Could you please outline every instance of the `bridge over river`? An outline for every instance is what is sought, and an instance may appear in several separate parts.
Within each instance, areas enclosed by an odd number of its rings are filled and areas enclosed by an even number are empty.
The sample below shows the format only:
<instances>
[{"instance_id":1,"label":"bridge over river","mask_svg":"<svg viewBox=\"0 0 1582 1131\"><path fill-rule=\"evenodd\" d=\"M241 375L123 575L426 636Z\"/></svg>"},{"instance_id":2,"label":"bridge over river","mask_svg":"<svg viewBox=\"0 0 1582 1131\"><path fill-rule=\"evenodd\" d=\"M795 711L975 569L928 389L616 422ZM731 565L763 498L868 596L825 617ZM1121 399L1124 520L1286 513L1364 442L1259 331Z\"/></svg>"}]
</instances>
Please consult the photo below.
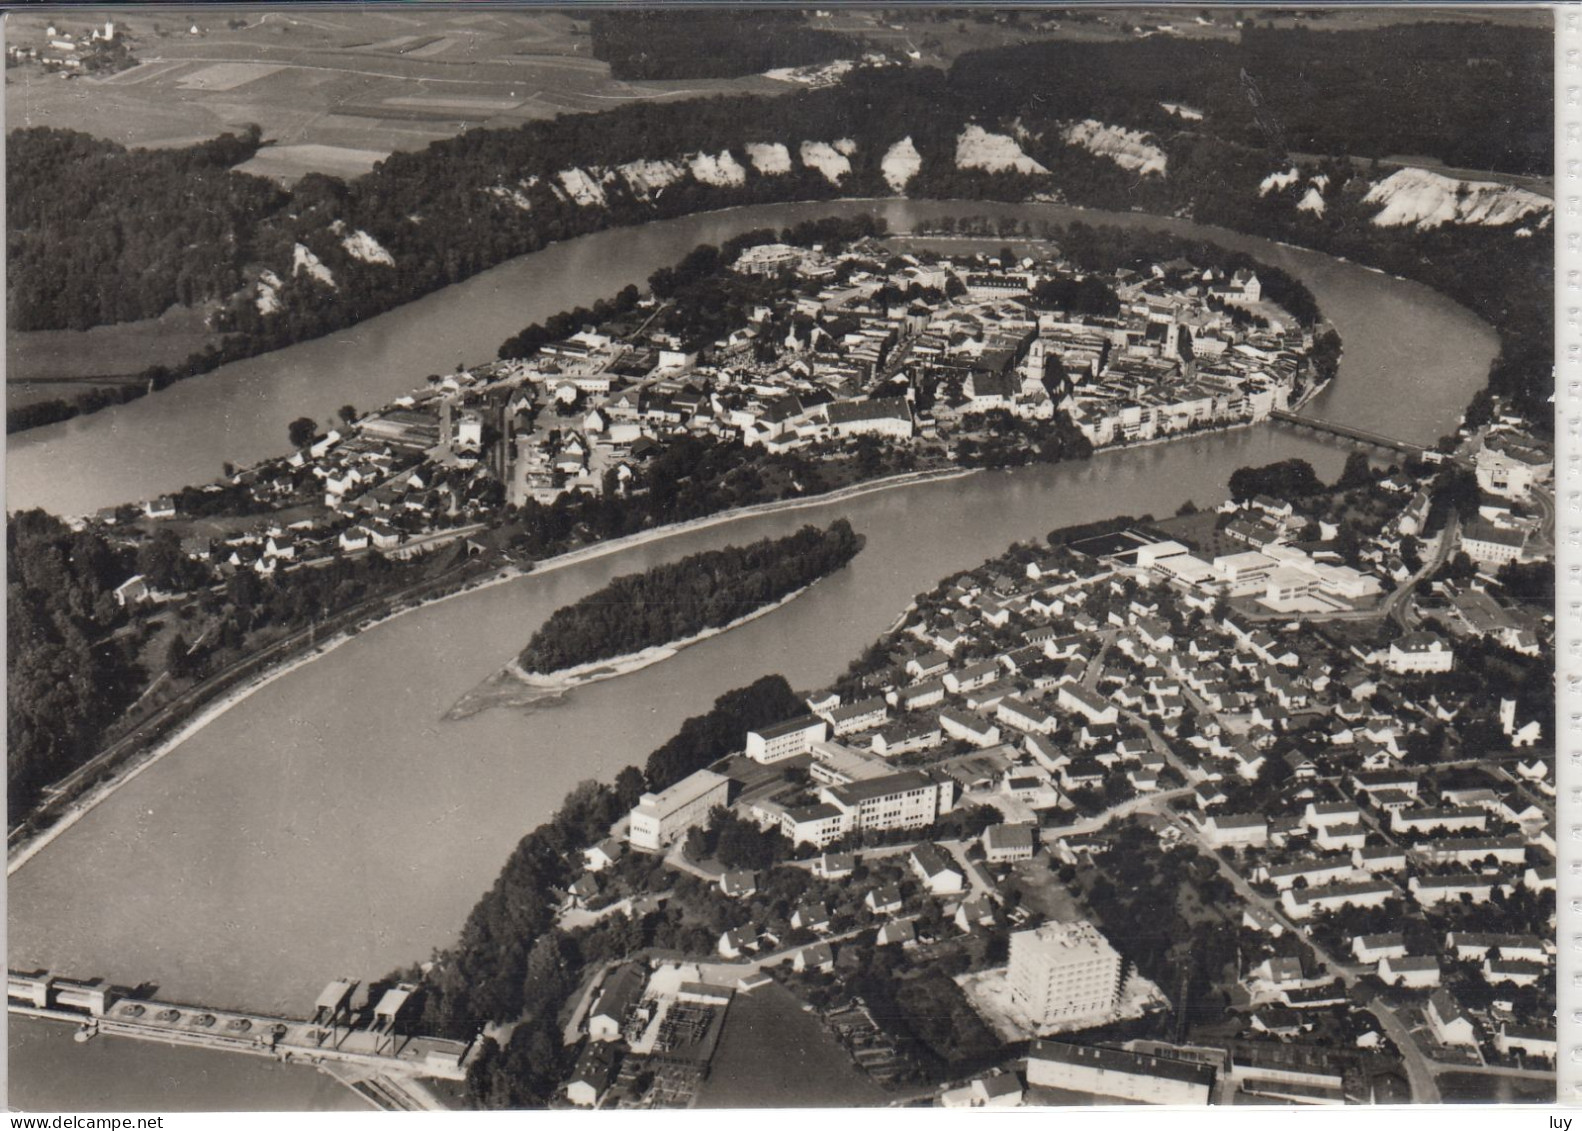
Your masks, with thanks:
<instances>
[{"instance_id":1,"label":"bridge over river","mask_svg":"<svg viewBox=\"0 0 1582 1131\"><path fill-rule=\"evenodd\" d=\"M1277 409L1270 412L1269 417L1273 420L1377 447L1420 457L1433 450L1421 444L1347 425Z\"/></svg>"}]
</instances>

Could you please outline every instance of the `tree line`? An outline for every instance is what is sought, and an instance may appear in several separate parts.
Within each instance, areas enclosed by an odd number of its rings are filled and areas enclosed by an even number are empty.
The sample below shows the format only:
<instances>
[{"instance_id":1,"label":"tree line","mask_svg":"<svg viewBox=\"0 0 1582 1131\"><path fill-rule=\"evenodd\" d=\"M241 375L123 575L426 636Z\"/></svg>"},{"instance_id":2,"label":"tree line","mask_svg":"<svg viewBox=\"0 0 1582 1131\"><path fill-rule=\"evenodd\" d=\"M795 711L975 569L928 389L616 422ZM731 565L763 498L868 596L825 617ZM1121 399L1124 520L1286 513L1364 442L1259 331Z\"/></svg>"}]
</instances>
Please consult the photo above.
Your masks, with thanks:
<instances>
[{"instance_id":1,"label":"tree line","mask_svg":"<svg viewBox=\"0 0 1582 1131\"><path fill-rule=\"evenodd\" d=\"M131 701L144 680L129 640L111 635L127 618L113 591L134 572L136 557L91 531L74 532L58 519L37 509L7 516L7 805L9 822L16 823L38 799L41 789L77 766L96 750L102 732Z\"/></svg>"},{"instance_id":2,"label":"tree line","mask_svg":"<svg viewBox=\"0 0 1582 1131\"><path fill-rule=\"evenodd\" d=\"M866 48L859 38L806 26L801 12L788 10L689 10L680 11L642 10L595 12L590 23L593 57L610 63L612 78L640 80L662 80L740 77L779 68L804 66L860 56Z\"/></svg>"},{"instance_id":3,"label":"tree line","mask_svg":"<svg viewBox=\"0 0 1582 1131\"><path fill-rule=\"evenodd\" d=\"M1544 428L1552 382L1552 248L1548 239L1512 239L1512 227L1378 228L1362 194L1382 172L1357 168L1354 157L1408 151L1495 169L1545 167L1549 73L1547 39L1527 29L1421 25L1374 33L1264 32L1240 45L1152 40L1119 44L1040 44L963 55L947 73L905 68L856 71L838 87L775 96L726 96L671 103L637 102L595 115L571 115L502 130L473 130L391 158L352 182L310 175L281 197L254 199L253 179L216 171L200 157L192 178L155 177L170 201L139 219L158 213L187 235L182 254L195 296L225 287L227 266L270 264L282 274L300 242L334 272L334 290L303 275L282 278L277 314L260 314L244 276L215 320L225 337L182 365L145 374L155 386L246 356L328 333L552 242L606 228L727 206L891 194L881 162L903 123L924 163L906 191L917 197L1019 200L1043 191L1084 206L1128 208L1195 219L1340 255L1436 287L1499 327L1503 342L1490 383ZM11 238L38 269L11 276L16 308L50 309L63 283L114 257L98 217L129 180L112 160L81 161L60 206L12 213ZM1290 159L1257 132L1238 82L1249 61L1265 72L1283 59L1300 82L1261 84L1275 111L1341 123L1307 139L1329 180L1324 213L1298 212L1290 191L1262 192L1261 180ZM653 198L610 181L601 207L582 206L556 190L558 171L712 152L730 147L746 170L739 185L709 185L684 177ZM1062 139L1061 121L1087 116L1151 133L1168 158L1167 175L1145 177ZM1052 172L1036 177L956 167L957 136L969 120L995 125L1020 118L1024 149ZM837 185L798 163L785 175L760 174L743 156L747 142L855 141L850 172ZM55 130L8 167L12 201L51 195L49 171L94 148ZM150 289L113 265L91 283L123 294L80 304L80 324L142 312L126 291ZM342 248L337 223L371 233L394 258L396 267L361 262ZM1204 121L1182 124L1153 104L1162 99L1204 103ZM1353 82L1358 58L1385 63L1386 82ZM1465 142L1480 138L1495 150L1465 153ZM53 234L45 240L28 234L35 221ZM1413 122L1410 146L1396 129ZM161 268L171 286L181 267Z\"/></svg>"},{"instance_id":4,"label":"tree line","mask_svg":"<svg viewBox=\"0 0 1582 1131\"><path fill-rule=\"evenodd\" d=\"M647 773L628 766L609 784L587 780L570 793L554 816L521 839L491 888L477 901L454 945L436 954L426 976L413 969L400 975L422 977L421 1030L470 1040L487 1021L518 1023L503 1047L488 1038L466 1081L469 1098L476 1107L537 1107L547 1105L569 1068L557 1018L587 969L604 959L629 954L645 946L678 941L659 914L635 921L624 915L610 916L590 930L570 934L555 928L555 902L546 895L569 884L578 869L580 851L607 836L610 825L649 789L658 790L740 748L745 731L787 718L806 709L783 678L773 674L720 696L708 713L687 720L676 735L649 756Z\"/></svg>"},{"instance_id":5,"label":"tree line","mask_svg":"<svg viewBox=\"0 0 1582 1131\"><path fill-rule=\"evenodd\" d=\"M635 653L722 627L783 598L848 563L860 549L861 541L843 517L822 531L811 525L785 537L699 553L637 574L618 577L598 591L555 612L534 635L518 659L528 672L546 673Z\"/></svg>"},{"instance_id":6,"label":"tree line","mask_svg":"<svg viewBox=\"0 0 1582 1131\"><path fill-rule=\"evenodd\" d=\"M230 297L242 285L242 268L255 253L254 235L290 197L271 181L231 170L258 151L260 128L249 125L240 137L231 133L189 148L134 150L80 133L46 127L12 130L7 142L7 309L11 330L82 329L101 324L156 318L175 305L190 307Z\"/></svg>"}]
</instances>

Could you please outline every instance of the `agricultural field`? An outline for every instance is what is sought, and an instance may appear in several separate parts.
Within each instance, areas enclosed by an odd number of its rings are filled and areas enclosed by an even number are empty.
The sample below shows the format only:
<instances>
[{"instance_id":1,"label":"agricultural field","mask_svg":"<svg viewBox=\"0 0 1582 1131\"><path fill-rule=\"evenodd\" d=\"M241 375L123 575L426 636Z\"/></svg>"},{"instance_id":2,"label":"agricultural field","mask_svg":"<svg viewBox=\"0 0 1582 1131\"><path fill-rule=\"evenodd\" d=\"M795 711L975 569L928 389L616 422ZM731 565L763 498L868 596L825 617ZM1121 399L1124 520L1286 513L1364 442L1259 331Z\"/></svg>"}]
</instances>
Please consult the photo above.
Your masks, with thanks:
<instances>
[{"instance_id":1,"label":"agricultural field","mask_svg":"<svg viewBox=\"0 0 1582 1131\"><path fill-rule=\"evenodd\" d=\"M9 408L59 397L69 399L88 388L102 383L95 378L115 378L137 373L156 363L174 367L219 338L206 324L207 310L174 307L159 318L95 327L85 331L49 330L9 333L6 339L6 401ZM112 379L101 384L116 385Z\"/></svg>"},{"instance_id":2,"label":"agricultural field","mask_svg":"<svg viewBox=\"0 0 1582 1131\"><path fill-rule=\"evenodd\" d=\"M7 69L7 129L41 126L80 130L134 147L182 146L257 122L270 145L242 168L289 183L314 170L341 177L358 176L393 151L417 149L470 128L501 128L569 112L599 111L633 100L685 98L709 93L786 92L794 85L760 77L682 82L624 82L610 79L608 64L593 59L586 21L555 12L361 11L225 11L165 9L147 13L123 10L45 14L14 13L8 22L8 43L43 47L52 20L73 33L112 18L139 63L114 75L63 77L32 64Z\"/></svg>"}]
</instances>

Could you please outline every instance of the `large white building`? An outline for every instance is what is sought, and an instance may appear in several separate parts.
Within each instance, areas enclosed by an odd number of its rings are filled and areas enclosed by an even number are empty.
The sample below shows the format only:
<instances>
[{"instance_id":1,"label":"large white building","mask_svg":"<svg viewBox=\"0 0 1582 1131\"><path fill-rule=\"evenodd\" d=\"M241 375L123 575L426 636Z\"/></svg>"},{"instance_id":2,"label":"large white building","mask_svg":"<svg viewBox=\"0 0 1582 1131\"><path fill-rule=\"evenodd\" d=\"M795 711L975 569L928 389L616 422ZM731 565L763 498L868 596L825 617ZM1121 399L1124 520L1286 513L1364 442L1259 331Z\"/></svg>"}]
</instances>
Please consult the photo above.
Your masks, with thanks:
<instances>
[{"instance_id":1,"label":"large white building","mask_svg":"<svg viewBox=\"0 0 1582 1131\"><path fill-rule=\"evenodd\" d=\"M767 764L810 752L813 743L825 741L829 725L825 720L810 716L805 716L747 732L745 751L749 758L760 763Z\"/></svg>"},{"instance_id":2,"label":"large white building","mask_svg":"<svg viewBox=\"0 0 1582 1131\"><path fill-rule=\"evenodd\" d=\"M1460 548L1475 562L1481 565L1501 565L1520 560L1525 547L1526 537L1522 531L1497 527L1485 521L1478 520L1467 524L1461 529L1459 539Z\"/></svg>"},{"instance_id":3,"label":"large white building","mask_svg":"<svg viewBox=\"0 0 1582 1131\"><path fill-rule=\"evenodd\" d=\"M1123 958L1091 924L1080 921L1071 923L1047 923L1035 929L1016 932L1011 936L1008 979L1015 1000L1027 1010L1033 1022L1040 1028L1082 1018L1097 1017L1113 1009L1119 997L1123 970Z\"/></svg>"},{"instance_id":4,"label":"large white building","mask_svg":"<svg viewBox=\"0 0 1582 1131\"><path fill-rule=\"evenodd\" d=\"M1391 642L1385 662L1388 669L1397 673L1430 673L1450 671L1454 663L1454 652L1448 643L1433 633L1420 631L1406 634L1397 640Z\"/></svg>"},{"instance_id":5,"label":"large white building","mask_svg":"<svg viewBox=\"0 0 1582 1131\"><path fill-rule=\"evenodd\" d=\"M915 769L825 786L820 792L818 804L788 811L781 819L781 831L794 843L808 842L822 848L850 832L868 829L924 828L953 807L956 791L948 778L936 779Z\"/></svg>"},{"instance_id":6,"label":"large white building","mask_svg":"<svg viewBox=\"0 0 1582 1131\"><path fill-rule=\"evenodd\" d=\"M1141 1103L1165 1105L1204 1105L1209 1104L1216 1076L1213 1066L1103 1047L1075 1045L1035 1039L1028 1050L1027 1075L1028 1085L1049 1087Z\"/></svg>"},{"instance_id":7,"label":"large white building","mask_svg":"<svg viewBox=\"0 0 1582 1131\"><path fill-rule=\"evenodd\" d=\"M1476 478L1480 488L1489 493L1515 498L1524 498L1534 485L1545 480L1553 471L1553 458L1540 451L1513 444L1504 448L1489 446L1482 448L1475 457Z\"/></svg>"},{"instance_id":8,"label":"large white building","mask_svg":"<svg viewBox=\"0 0 1582 1131\"><path fill-rule=\"evenodd\" d=\"M695 826L707 823L709 812L717 805L725 805L728 799L729 779L712 771L700 770L658 794L645 793L631 811L629 821L629 841L634 847L651 851L660 851Z\"/></svg>"}]
</instances>

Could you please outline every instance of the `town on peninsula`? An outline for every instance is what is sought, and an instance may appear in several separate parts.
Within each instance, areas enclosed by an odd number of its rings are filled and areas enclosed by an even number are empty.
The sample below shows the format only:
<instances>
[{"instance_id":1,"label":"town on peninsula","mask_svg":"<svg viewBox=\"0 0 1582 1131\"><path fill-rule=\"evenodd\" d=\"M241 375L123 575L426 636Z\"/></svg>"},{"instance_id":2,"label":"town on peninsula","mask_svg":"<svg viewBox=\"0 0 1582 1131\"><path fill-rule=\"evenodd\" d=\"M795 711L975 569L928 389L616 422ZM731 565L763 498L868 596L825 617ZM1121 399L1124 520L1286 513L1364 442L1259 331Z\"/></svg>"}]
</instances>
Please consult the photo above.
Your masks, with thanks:
<instances>
[{"instance_id":1,"label":"town on peninsula","mask_svg":"<svg viewBox=\"0 0 1582 1131\"><path fill-rule=\"evenodd\" d=\"M1544 279L1518 294L1468 398L1436 392L1435 375L1369 352L1375 413L1325 411L1364 378L1350 367L1360 306L1282 241L1223 239L1149 197L1168 174L1153 137L1077 119L1059 143L1122 169L1167 224L1133 223L1124 204L1062 194L1020 118L953 132L959 169L990 177L904 224L858 206L724 228L637 282L476 344L457 364L402 373L398 396L289 420L266 457L72 515L8 499L8 883L39 905L22 883L133 795L148 801L138 834L197 844L206 816L170 817L161 777L195 738L287 681L325 679L348 654L391 653L389 697L428 695L434 666L485 649L480 633L435 627L483 599L512 632L508 601L548 601L547 612L424 715L391 711L443 777L484 775L483 740L557 783L513 800L519 820L443 940L381 968L293 971L324 991L199 990L70 964L89 949L24 932L8 966L10 1032L50 1062L135 1044L307 1072L363 1106L388 1110L1299 1105L1553 1103L1560 1075L1562 786L1556 767L1556 442L1536 365ZM1453 249L1412 276L1407 250L1367 262L1349 219L1310 241L1333 267L1420 297L1447 272L1488 253L1492 278L1526 278L1526 248L1548 237L1554 202L1507 177L1473 218L1465 180L1445 215L1416 211L1376 157L1295 155L1244 69L1257 136L1254 207L1299 227L1366 211L1381 247ZM1034 41L969 37L1089 31L1149 51L1257 40L1259 21L1216 8L1160 26L954 15L911 47L912 15L847 27L847 11L763 15L791 44L744 79L790 85L803 112L846 89L908 89L919 53L940 51L955 76ZM263 34L240 13L230 27L128 32L114 22L7 50L8 76L113 92L211 36ZM663 161L620 164L590 141L587 163L487 187L491 208L590 210L614 195L741 187L729 149L685 186ZM325 332L360 301L302 241L288 273L251 267L209 311L209 327L279 327L322 296ZM91 426L180 390L134 372L92 376L96 393L7 404L17 437ZM951 493L993 511L1019 507L1013 537L944 548L940 524L897 550L896 536ZM613 17L596 34L633 83L687 77L670 17L647 13L651 59ZM334 818L358 830L412 816L381 801L407 763L377 758L384 719L368 725L368 766ZM350 208L332 230L354 260L391 271L391 303L418 295L402 245L386 248ZM316 788L305 762L352 755L290 716L290 754L252 792ZM1180 156L1205 112L1149 86L1150 114L1176 126L1169 176L1218 181ZM928 566L852 633L861 579L906 557ZM293 222L318 224L348 199L338 179L292 173ZM334 47L355 60L443 55L450 40L412 36ZM197 147L186 171L203 192L220 148L268 154L257 132ZM810 179L860 159L845 138L796 150ZM319 833L238 824L231 849L273 858L272 841ZM904 187L925 158L895 148L870 173ZM682 701L679 724L648 725L638 687ZM96 333L52 325L30 274L32 333ZM193 917L194 946L223 947L229 930ZM711 658L750 634L757 668ZM1376 179L1334 194L1344 162ZM689 697L685 675L708 663L719 677ZM435 811L464 804L429 778ZM1175 468L1193 489L1146 485ZM599 120L581 103L551 121ZM667 88L639 112L670 114Z\"/></svg>"}]
</instances>

